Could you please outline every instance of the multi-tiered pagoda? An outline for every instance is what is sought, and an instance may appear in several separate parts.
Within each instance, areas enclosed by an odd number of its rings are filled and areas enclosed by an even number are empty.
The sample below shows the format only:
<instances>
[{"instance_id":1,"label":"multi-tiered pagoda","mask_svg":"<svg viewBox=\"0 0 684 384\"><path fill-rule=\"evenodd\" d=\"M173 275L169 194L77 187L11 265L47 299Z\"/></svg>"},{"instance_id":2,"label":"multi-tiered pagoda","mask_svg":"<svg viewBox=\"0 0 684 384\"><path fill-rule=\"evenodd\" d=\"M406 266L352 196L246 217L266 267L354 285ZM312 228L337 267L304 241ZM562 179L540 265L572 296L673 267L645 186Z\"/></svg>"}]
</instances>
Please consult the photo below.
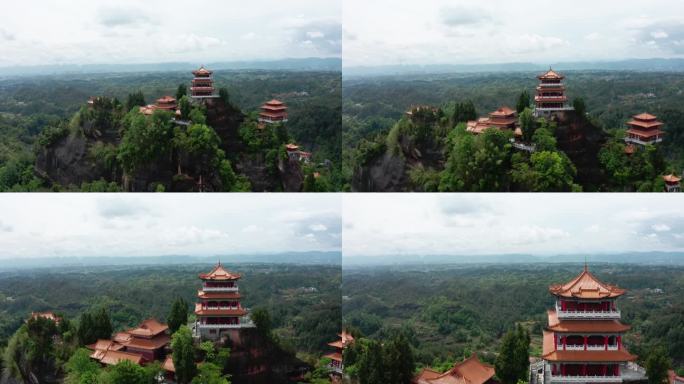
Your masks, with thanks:
<instances>
[{"instance_id":1,"label":"multi-tiered pagoda","mask_svg":"<svg viewBox=\"0 0 684 384\"><path fill-rule=\"evenodd\" d=\"M665 183L665 191L668 192L680 192L681 190L681 177L677 177L679 176L673 174L669 174L669 175L662 176Z\"/></svg>"},{"instance_id":2,"label":"multi-tiered pagoda","mask_svg":"<svg viewBox=\"0 0 684 384\"><path fill-rule=\"evenodd\" d=\"M283 123L287 122L288 120L287 106L281 101L274 99L272 99L261 106L258 121L262 123L268 124Z\"/></svg>"},{"instance_id":3,"label":"multi-tiered pagoda","mask_svg":"<svg viewBox=\"0 0 684 384\"><path fill-rule=\"evenodd\" d=\"M535 103L535 116L547 116L560 111L572 110L574 108L567 106L567 98L565 95L565 87L563 82L564 76L550 69L547 72L538 76L539 83L536 88Z\"/></svg>"},{"instance_id":4,"label":"multi-tiered pagoda","mask_svg":"<svg viewBox=\"0 0 684 384\"><path fill-rule=\"evenodd\" d=\"M213 72L201 66L200 68L192 72L194 76L191 85L191 96L194 98L203 98L214 97L214 91L212 75Z\"/></svg>"},{"instance_id":5,"label":"multi-tiered pagoda","mask_svg":"<svg viewBox=\"0 0 684 384\"><path fill-rule=\"evenodd\" d=\"M208 273L200 274L199 277L202 281L202 288L197 295L199 301L196 303L195 312L197 318L195 326L196 334L202 339L219 339L230 330L241 328L241 318L248 313L241 305L240 301L241 297L237 283L241 275L226 270L220 262Z\"/></svg>"},{"instance_id":6,"label":"multi-tiered pagoda","mask_svg":"<svg viewBox=\"0 0 684 384\"><path fill-rule=\"evenodd\" d=\"M497 128L503 130L509 129L512 131L516 131L517 123L516 111L506 106L502 106L495 111L491 112L488 117L482 117L477 120L468 121L467 124L466 131L475 134L480 134L488 128Z\"/></svg>"},{"instance_id":7,"label":"multi-tiered pagoda","mask_svg":"<svg viewBox=\"0 0 684 384\"><path fill-rule=\"evenodd\" d=\"M663 123L657 120L657 117L648 113L642 113L634 116L631 120L626 123L628 127L625 138L625 142L642 145L658 143L662 141L663 133L662 129Z\"/></svg>"},{"instance_id":8,"label":"multi-tiered pagoda","mask_svg":"<svg viewBox=\"0 0 684 384\"><path fill-rule=\"evenodd\" d=\"M323 357L329 358L331 361L329 367L334 373L338 374L342 374L344 368L343 359L343 354L345 349L354 343L354 337L349 333L344 329L341 334L338 335L339 339L333 342L327 344L332 347L337 351L327 354Z\"/></svg>"},{"instance_id":9,"label":"multi-tiered pagoda","mask_svg":"<svg viewBox=\"0 0 684 384\"><path fill-rule=\"evenodd\" d=\"M549 289L556 299L555 308L548 310L548 326L543 335L544 384L567 383L621 383L627 379L631 379L627 363L636 360L637 356L630 354L625 348L622 340L623 334L631 328L620 321L621 313L617 306L617 298L624 294L625 290L598 280L585 266L584 270L570 282L560 285L552 285Z\"/></svg>"}]
</instances>

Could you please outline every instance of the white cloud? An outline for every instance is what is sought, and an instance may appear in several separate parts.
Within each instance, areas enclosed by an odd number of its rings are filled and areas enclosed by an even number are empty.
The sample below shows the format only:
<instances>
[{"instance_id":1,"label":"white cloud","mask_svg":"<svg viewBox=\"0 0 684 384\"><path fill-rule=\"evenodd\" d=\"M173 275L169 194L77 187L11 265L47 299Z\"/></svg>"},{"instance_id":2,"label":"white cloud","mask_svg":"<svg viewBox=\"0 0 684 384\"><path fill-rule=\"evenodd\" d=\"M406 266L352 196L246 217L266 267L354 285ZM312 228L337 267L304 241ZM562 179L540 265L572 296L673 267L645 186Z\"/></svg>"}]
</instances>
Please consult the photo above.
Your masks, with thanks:
<instances>
[{"instance_id":1,"label":"white cloud","mask_svg":"<svg viewBox=\"0 0 684 384\"><path fill-rule=\"evenodd\" d=\"M321 224L314 224L309 226L310 229L315 232L327 231L327 227L325 225Z\"/></svg>"},{"instance_id":2,"label":"white cloud","mask_svg":"<svg viewBox=\"0 0 684 384\"><path fill-rule=\"evenodd\" d=\"M669 226L665 224L655 224L651 226L652 229L657 232L666 232L671 230L670 226Z\"/></svg>"}]
</instances>

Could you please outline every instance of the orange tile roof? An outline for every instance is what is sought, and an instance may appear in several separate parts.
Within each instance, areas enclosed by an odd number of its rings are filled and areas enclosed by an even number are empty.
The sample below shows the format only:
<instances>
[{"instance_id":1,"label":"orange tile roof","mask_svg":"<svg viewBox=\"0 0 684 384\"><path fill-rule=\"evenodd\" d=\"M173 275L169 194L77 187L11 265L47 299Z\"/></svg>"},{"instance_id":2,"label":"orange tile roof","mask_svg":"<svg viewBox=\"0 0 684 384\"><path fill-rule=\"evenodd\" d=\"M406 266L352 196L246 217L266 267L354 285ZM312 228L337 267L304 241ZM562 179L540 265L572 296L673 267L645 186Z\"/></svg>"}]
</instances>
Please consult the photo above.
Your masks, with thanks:
<instances>
[{"instance_id":1,"label":"orange tile roof","mask_svg":"<svg viewBox=\"0 0 684 384\"><path fill-rule=\"evenodd\" d=\"M625 146L624 151L627 154L633 154L635 151L635 146L633 144L629 144Z\"/></svg>"},{"instance_id":2,"label":"orange tile roof","mask_svg":"<svg viewBox=\"0 0 684 384\"><path fill-rule=\"evenodd\" d=\"M340 348L340 349L344 348L345 345L343 344L342 340L339 340L332 342L326 344L335 348Z\"/></svg>"},{"instance_id":3,"label":"orange tile roof","mask_svg":"<svg viewBox=\"0 0 684 384\"><path fill-rule=\"evenodd\" d=\"M203 67L205 66L201 66L199 69L192 71L193 74L198 75L209 75L213 73L212 71L205 68Z\"/></svg>"},{"instance_id":4,"label":"orange tile roof","mask_svg":"<svg viewBox=\"0 0 684 384\"><path fill-rule=\"evenodd\" d=\"M104 351L109 350L116 350L114 351L120 350L124 348L124 346L114 341L105 339L98 339L95 343L85 346L89 349L97 351L98 350Z\"/></svg>"},{"instance_id":5,"label":"orange tile roof","mask_svg":"<svg viewBox=\"0 0 684 384\"><path fill-rule=\"evenodd\" d=\"M241 297L240 293L236 292L206 292L199 289L197 294L198 298L203 299L240 299Z\"/></svg>"},{"instance_id":6,"label":"orange tile roof","mask_svg":"<svg viewBox=\"0 0 684 384\"><path fill-rule=\"evenodd\" d=\"M99 360L102 364L111 365L115 365L122 361L127 360L132 362L135 364L141 365L145 360L141 354L132 353L119 351L114 351L110 350L102 352L101 358L93 357Z\"/></svg>"},{"instance_id":7,"label":"orange tile roof","mask_svg":"<svg viewBox=\"0 0 684 384\"><path fill-rule=\"evenodd\" d=\"M663 176L664 181L670 183L679 183L681 180L681 178L673 174L671 174Z\"/></svg>"},{"instance_id":8,"label":"orange tile roof","mask_svg":"<svg viewBox=\"0 0 684 384\"><path fill-rule=\"evenodd\" d=\"M594 333L615 332L625 332L632 328L628 325L624 324L617 320L603 320L599 321L589 320L566 320L562 321L558 319L556 311L553 308L547 311L548 319L548 329L552 331L565 333L570 332Z\"/></svg>"},{"instance_id":9,"label":"orange tile roof","mask_svg":"<svg viewBox=\"0 0 684 384\"><path fill-rule=\"evenodd\" d=\"M506 106L502 106L495 111L490 114L490 115L495 116L508 116L513 115L517 112Z\"/></svg>"},{"instance_id":10,"label":"orange tile roof","mask_svg":"<svg viewBox=\"0 0 684 384\"><path fill-rule=\"evenodd\" d=\"M31 318L33 319L42 318L50 320L58 324L61 320L61 317L50 311L46 311L48 312L32 312L31 314Z\"/></svg>"},{"instance_id":11,"label":"orange tile roof","mask_svg":"<svg viewBox=\"0 0 684 384\"><path fill-rule=\"evenodd\" d=\"M631 354L623 349L621 350L617 350L585 351L584 350L578 351L554 351L543 356L544 359L550 361L575 362L622 362L633 361L637 359L637 356Z\"/></svg>"},{"instance_id":12,"label":"orange tile roof","mask_svg":"<svg viewBox=\"0 0 684 384\"><path fill-rule=\"evenodd\" d=\"M300 149L299 148L299 146L295 144L291 143L287 144L286 143L286 148L288 151L292 151Z\"/></svg>"},{"instance_id":13,"label":"orange tile roof","mask_svg":"<svg viewBox=\"0 0 684 384\"><path fill-rule=\"evenodd\" d=\"M276 99L273 99L269 101L264 104L274 106L280 105L284 105L285 104L281 101Z\"/></svg>"},{"instance_id":14,"label":"orange tile roof","mask_svg":"<svg viewBox=\"0 0 684 384\"><path fill-rule=\"evenodd\" d=\"M633 118L639 120L647 120L645 121L651 120L655 120L657 117L648 113L645 112L637 115L634 115Z\"/></svg>"},{"instance_id":15,"label":"orange tile roof","mask_svg":"<svg viewBox=\"0 0 684 384\"><path fill-rule=\"evenodd\" d=\"M563 297L572 298L597 299L617 297L625 293L625 290L612 285L601 282L595 276L589 272L588 268L585 266L584 270L576 277L568 283L561 285L552 285L549 289L552 294Z\"/></svg>"},{"instance_id":16,"label":"orange tile roof","mask_svg":"<svg viewBox=\"0 0 684 384\"><path fill-rule=\"evenodd\" d=\"M648 129L662 126L663 124L662 122L655 120L648 121L644 121L633 119L627 122L627 124L631 126L643 128Z\"/></svg>"},{"instance_id":17,"label":"orange tile roof","mask_svg":"<svg viewBox=\"0 0 684 384\"><path fill-rule=\"evenodd\" d=\"M162 369L163 369L169 372L174 372L175 374L175 364L174 366L172 355L168 355L170 356L167 356L163 364L162 365Z\"/></svg>"},{"instance_id":18,"label":"orange tile roof","mask_svg":"<svg viewBox=\"0 0 684 384\"><path fill-rule=\"evenodd\" d=\"M170 343L170 335L162 334L150 339L143 338L133 337L128 341L123 344L128 348L131 348L147 350L156 350L164 347Z\"/></svg>"},{"instance_id":19,"label":"orange tile roof","mask_svg":"<svg viewBox=\"0 0 684 384\"><path fill-rule=\"evenodd\" d=\"M132 337L133 336L126 332L119 332L114 335L113 340L118 343L122 343L122 344L129 341Z\"/></svg>"},{"instance_id":20,"label":"orange tile roof","mask_svg":"<svg viewBox=\"0 0 684 384\"><path fill-rule=\"evenodd\" d=\"M347 330L343 330L341 334L339 334L340 337L343 344L346 346L354 343L355 340L351 333L350 334Z\"/></svg>"},{"instance_id":21,"label":"orange tile roof","mask_svg":"<svg viewBox=\"0 0 684 384\"><path fill-rule=\"evenodd\" d=\"M565 77L564 76L556 72L551 69L548 69L550 70L543 74L538 76L539 79L562 79Z\"/></svg>"},{"instance_id":22,"label":"orange tile roof","mask_svg":"<svg viewBox=\"0 0 684 384\"><path fill-rule=\"evenodd\" d=\"M195 314L202 316L202 315L207 316L243 316L248 313L243 309L219 309L213 310L205 309L207 310L201 308L201 303L196 303Z\"/></svg>"},{"instance_id":23,"label":"orange tile roof","mask_svg":"<svg viewBox=\"0 0 684 384\"><path fill-rule=\"evenodd\" d=\"M169 329L166 324L161 323L155 319L146 319L138 327L125 331L128 333L135 336L148 337L152 337L164 332Z\"/></svg>"},{"instance_id":24,"label":"orange tile roof","mask_svg":"<svg viewBox=\"0 0 684 384\"><path fill-rule=\"evenodd\" d=\"M239 279L242 275L235 273L233 273L223 268L222 264L219 262L209 273L201 274L199 275L200 279L207 280L235 280Z\"/></svg>"},{"instance_id":25,"label":"orange tile roof","mask_svg":"<svg viewBox=\"0 0 684 384\"><path fill-rule=\"evenodd\" d=\"M342 361L342 355L338 352L334 352L336 353L332 353L324 355L324 357L330 358L332 360L338 361Z\"/></svg>"},{"instance_id":26,"label":"orange tile roof","mask_svg":"<svg viewBox=\"0 0 684 384\"><path fill-rule=\"evenodd\" d=\"M437 376L434 375L435 372L431 370L421 372L415 382L421 384L483 384L492 378L496 372L493 366L480 362L474 353L472 356L460 363L455 364L451 369L444 373Z\"/></svg>"}]
</instances>

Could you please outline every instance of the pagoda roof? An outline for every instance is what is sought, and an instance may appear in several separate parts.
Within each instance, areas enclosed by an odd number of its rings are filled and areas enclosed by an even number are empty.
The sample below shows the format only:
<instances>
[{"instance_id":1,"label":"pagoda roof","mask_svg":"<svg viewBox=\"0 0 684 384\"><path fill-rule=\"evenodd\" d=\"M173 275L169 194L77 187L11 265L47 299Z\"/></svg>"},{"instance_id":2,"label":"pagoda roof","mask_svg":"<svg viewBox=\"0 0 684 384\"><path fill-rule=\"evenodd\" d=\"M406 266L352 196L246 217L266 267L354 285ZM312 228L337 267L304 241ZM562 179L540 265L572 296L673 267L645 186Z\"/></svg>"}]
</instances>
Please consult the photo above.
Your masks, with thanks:
<instances>
[{"instance_id":1,"label":"pagoda roof","mask_svg":"<svg viewBox=\"0 0 684 384\"><path fill-rule=\"evenodd\" d=\"M549 331L543 331L543 344L542 357L546 360L550 361L573 362L623 362L636 360L637 356L631 354L624 349L616 350L602 350L598 351L588 350L568 350L564 351L555 349L555 340L553 332Z\"/></svg>"},{"instance_id":2,"label":"pagoda roof","mask_svg":"<svg viewBox=\"0 0 684 384\"><path fill-rule=\"evenodd\" d=\"M332 342L326 344L328 345L335 348L339 348L341 349L345 347L345 346L342 341L343 340L339 340Z\"/></svg>"},{"instance_id":3,"label":"pagoda roof","mask_svg":"<svg viewBox=\"0 0 684 384\"><path fill-rule=\"evenodd\" d=\"M145 337L150 338L160 334L168 330L168 325L161 323L155 319L145 319L138 327L127 330L128 331L124 332L134 336Z\"/></svg>"},{"instance_id":4,"label":"pagoda roof","mask_svg":"<svg viewBox=\"0 0 684 384\"><path fill-rule=\"evenodd\" d=\"M198 75L209 75L213 73L213 71L207 69L203 66L202 65L199 69L192 71L193 74Z\"/></svg>"},{"instance_id":5,"label":"pagoda roof","mask_svg":"<svg viewBox=\"0 0 684 384\"><path fill-rule=\"evenodd\" d=\"M617 320L602 320L598 321L594 320L559 320L555 309L551 309L547 311L548 317L548 330L561 333L572 333L576 332L583 333L606 333L604 332L615 333L625 332L632 328L628 325L624 324Z\"/></svg>"},{"instance_id":6,"label":"pagoda roof","mask_svg":"<svg viewBox=\"0 0 684 384\"><path fill-rule=\"evenodd\" d=\"M644 121L654 120L658 118L654 115L644 112L645 113L638 114L633 116L634 119L639 120L646 120Z\"/></svg>"},{"instance_id":7,"label":"pagoda roof","mask_svg":"<svg viewBox=\"0 0 684 384\"><path fill-rule=\"evenodd\" d=\"M158 103L175 103L176 101L177 100L173 97L168 95L166 95L159 98L155 101Z\"/></svg>"},{"instance_id":8,"label":"pagoda roof","mask_svg":"<svg viewBox=\"0 0 684 384\"><path fill-rule=\"evenodd\" d=\"M122 361L130 361L135 364L141 365L145 360L141 354L119 351L107 350L109 351L96 351L91 354L91 357L99 361L103 364L110 365L115 365Z\"/></svg>"},{"instance_id":9,"label":"pagoda roof","mask_svg":"<svg viewBox=\"0 0 684 384\"><path fill-rule=\"evenodd\" d=\"M285 145L286 149L286 150L290 151L294 151L299 149L299 146L295 144L291 143L289 143Z\"/></svg>"},{"instance_id":10,"label":"pagoda roof","mask_svg":"<svg viewBox=\"0 0 684 384\"><path fill-rule=\"evenodd\" d=\"M507 106L501 106L501 107L497 109L497 110L490 113L490 116L497 117L507 117L515 114L516 112L517 111L513 110Z\"/></svg>"},{"instance_id":11,"label":"pagoda roof","mask_svg":"<svg viewBox=\"0 0 684 384\"><path fill-rule=\"evenodd\" d=\"M285 104L281 101L276 99L271 99L271 100L265 103L264 105L275 106L282 106Z\"/></svg>"},{"instance_id":12,"label":"pagoda roof","mask_svg":"<svg viewBox=\"0 0 684 384\"><path fill-rule=\"evenodd\" d=\"M633 129L629 129L628 128L627 133L633 134L640 137L649 138L663 134L665 133L658 129L649 130Z\"/></svg>"},{"instance_id":13,"label":"pagoda roof","mask_svg":"<svg viewBox=\"0 0 684 384\"><path fill-rule=\"evenodd\" d=\"M488 364L482 363L477 357L475 353L465 360L454 365L451 369L444 373L440 374L432 370L424 370L416 377L416 383L421 384L483 384L492 378L495 374L495 368Z\"/></svg>"},{"instance_id":14,"label":"pagoda roof","mask_svg":"<svg viewBox=\"0 0 684 384\"><path fill-rule=\"evenodd\" d=\"M538 76L539 79L564 79L564 76L554 71L550 68L547 72Z\"/></svg>"},{"instance_id":15,"label":"pagoda roof","mask_svg":"<svg viewBox=\"0 0 684 384\"><path fill-rule=\"evenodd\" d=\"M673 174L671 174L663 176L663 180L666 182L671 183L679 183L681 180L681 178Z\"/></svg>"},{"instance_id":16,"label":"pagoda roof","mask_svg":"<svg viewBox=\"0 0 684 384\"><path fill-rule=\"evenodd\" d=\"M99 339L94 343L86 346L86 348L93 350L99 350L103 351L110 350L115 350L115 351L123 349L124 345L118 343L112 340L106 339Z\"/></svg>"},{"instance_id":17,"label":"pagoda roof","mask_svg":"<svg viewBox=\"0 0 684 384\"><path fill-rule=\"evenodd\" d=\"M32 312L30 318L34 320L38 318L41 318L53 321L57 324L61 321L61 317L53 312L51 311L48 311L44 312Z\"/></svg>"},{"instance_id":18,"label":"pagoda roof","mask_svg":"<svg viewBox=\"0 0 684 384\"><path fill-rule=\"evenodd\" d=\"M625 293L625 290L613 285L607 284L600 281L591 273L585 264L584 270L576 277L568 283L555 285L550 286L549 290L553 295L569 298L594 299L612 298L617 297Z\"/></svg>"},{"instance_id":19,"label":"pagoda roof","mask_svg":"<svg viewBox=\"0 0 684 384\"><path fill-rule=\"evenodd\" d=\"M247 311L241 308L237 309L201 309L201 303L196 303L195 312L196 315L205 316L243 316L247 314Z\"/></svg>"},{"instance_id":20,"label":"pagoda roof","mask_svg":"<svg viewBox=\"0 0 684 384\"><path fill-rule=\"evenodd\" d=\"M286 115L286 111L282 111L282 113L278 113L268 112L264 110L265 111L260 112L259 116L272 117L282 117Z\"/></svg>"},{"instance_id":21,"label":"pagoda roof","mask_svg":"<svg viewBox=\"0 0 684 384\"><path fill-rule=\"evenodd\" d=\"M201 299L237 299L241 298L240 293L236 292L206 292L198 289L197 297Z\"/></svg>"},{"instance_id":22,"label":"pagoda roof","mask_svg":"<svg viewBox=\"0 0 684 384\"><path fill-rule=\"evenodd\" d=\"M168 355L162 365L162 369L163 369L166 371L175 373L175 366L173 362L172 355Z\"/></svg>"},{"instance_id":23,"label":"pagoda roof","mask_svg":"<svg viewBox=\"0 0 684 384\"><path fill-rule=\"evenodd\" d=\"M330 353L323 356L324 357L329 358L329 359L341 362L342 360L342 354L338 352L334 352L336 353Z\"/></svg>"},{"instance_id":24,"label":"pagoda roof","mask_svg":"<svg viewBox=\"0 0 684 384\"><path fill-rule=\"evenodd\" d=\"M260 107L262 110L275 111L285 111L287 110L287 106L283 105L273 105L265 104Z\"/></svg>"},{"instance_id":25,"label":"pagoda roof","mask_svg":"<svg viewBox=\"0 0 684 384\"><path fill-rule=\"evenodd\" d=\"M199 277L203 280L235 280L239 279L242 275L235 273L233 273L223 268L222 264L220 262L208 273L200 274Z\"/></svg>"},{"instance_id":26,"label":"pagoda roof","mask_svg":"<svg viewBox=\"0 0 684 384\"><path fill-rule=\"evenodd\" d=\"M351 333L350 334L347 330L343 330L341 334L339 334L340 337L342 342L345 346L348 345L353 344L355 340Z\"/></svg>"},{"instance_id":27,"label":"pagoda roof","mask_svg":"<svg viewBox=\"0 0 684 384\"><path fill-rule=\"evenodd\" d=\"M663 125L663 123L657 120L653 120L643 121L645 120L632 119L627 122L628 126L629 125L646 128L658 127Z\"/></svg>"},{"instance_id":28,"label":"pagoda roof","mask_svg":"<svg viewBox=\"0 0 684 384\"><path fill-rule=\"evenodd\" d=\"M147 350L156 350L165 347L170 341L170 336L165 334L162 334L150 339L133 337L128 341L123 344L128 348L131 348Z\"/></svg>"}]
</instances>

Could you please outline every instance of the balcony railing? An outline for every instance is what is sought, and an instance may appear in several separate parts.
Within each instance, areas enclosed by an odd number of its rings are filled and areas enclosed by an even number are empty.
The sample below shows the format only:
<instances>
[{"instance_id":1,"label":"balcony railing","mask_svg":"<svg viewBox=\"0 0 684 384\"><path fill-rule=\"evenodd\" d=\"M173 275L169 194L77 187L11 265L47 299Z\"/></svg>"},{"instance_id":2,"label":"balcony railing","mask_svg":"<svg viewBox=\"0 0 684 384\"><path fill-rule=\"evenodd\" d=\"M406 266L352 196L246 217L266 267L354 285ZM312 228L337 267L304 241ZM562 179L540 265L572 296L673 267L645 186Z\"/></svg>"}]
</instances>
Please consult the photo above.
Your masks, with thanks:
<instances>
[{"instance_id":1,"label":"balcony railing","mask_svg":"<svg viewBox=\"0 0 684 384\"><path fill-rule=\"evenodd\" d=\"M336 373L341 374L343 373L343 367L334 365L333 364L329 364L328 367L331 371Z\"/></svg>"},{"instance_id":2,"label":"balcony railing","mask_svg":"<svg viewBox=\"0 0 684 384\"><path fill-rule=\"evenodd\" d=\"M200 328L209 329L230 329L241 328L241 324L201 324L200 322L199 326Z\"/></svg>"},{"instance_id":3,"label":"balcony railing","mask_svg":"<svg viewBox=\"0 0 684 384\"><path fill-rule=\"evenodd\" d=\"M551 382L560 383L622 383L622 376L571 376L551 375Z\"/></svg>"},{"instance_id":4,"label":"balcony railing","mask_svg":"<svg viewBox=\"0 0 684 384\"><path fill-rule=\"evenodd\" d=\"M237 307L219 306L217 307L205 307L201 309L203 310L235 310L239 309L241 308Z\"/></svg>"},{"instance_id":5,"label":"balcony railing","mask_svg":"<svg viewBox=\"0 0 684 384\"><path fill-rule=\"evenodd\" d=\"M233 286L235 287L203 287L202 290L206 292L234 292L238 291L238 286Z\"/></svg>"},{"instance_id":6,"label":"balcony railing","mask_svg":"<svg viewBox=\"0 0 684 384\"><path fill-rule=\"evenodd\" d=\"M542 87L547 87L552 88L563 87L564 85L564 83L539 83L539 86Z\"/></svg>"},{"instance_id":7,"label":"balcony railing","mask_svg":"<svg viewBox=\"0 0 684 384\"><path fill-rule=\"evenodd\" d=\"M658 137L652 140L644 141L640 139L629 137L625 137L625 142L629 142L642 145L652 144L662 142L662 138Z\"/></svg>"},{"instance_id":8,"label":"balcony railing","mask_svg":"<svg viewBox=\"0 0 684 384\"><path fill-rule=\"evenodd\" d=\"M563 310L558 306L556 306L557 315L559 319L620 319L622 313L618 310L610 311L575 311Z\"/></svg>"},{"instance_id":9,"label":"balcony railing","mask_svg":"<svg viewBox=\"0 0 684 384\"><path fill-rule=\"evenodd\" d=\"M603 345L590 345L585 349L589 351L601 351L606 350L606 347ZM585 350L583 345L566 345L564 350L572 351ZM617 351L619 346L615 345L608 345L607 350L612 351ZM558 344L556 350L563 350L563 344Z\"/></svg>"}]
</instances>

